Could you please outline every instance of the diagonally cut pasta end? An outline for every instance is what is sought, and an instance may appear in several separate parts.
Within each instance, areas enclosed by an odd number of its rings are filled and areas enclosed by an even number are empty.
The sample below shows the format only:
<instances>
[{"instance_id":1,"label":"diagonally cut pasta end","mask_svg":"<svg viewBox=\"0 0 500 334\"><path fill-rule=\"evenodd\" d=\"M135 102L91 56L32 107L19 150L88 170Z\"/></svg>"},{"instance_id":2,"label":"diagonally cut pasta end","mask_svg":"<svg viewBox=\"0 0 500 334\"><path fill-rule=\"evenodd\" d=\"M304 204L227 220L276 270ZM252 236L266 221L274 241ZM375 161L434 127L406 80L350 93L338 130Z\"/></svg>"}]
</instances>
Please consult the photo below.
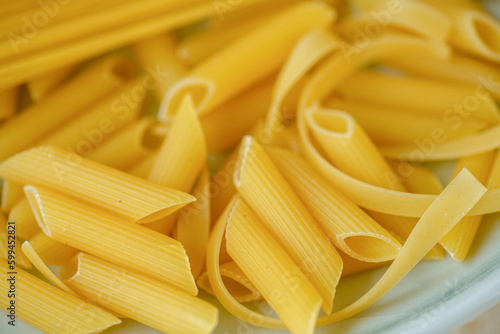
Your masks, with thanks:
<instances>
[{"instance_id":1,"label":"diagonally cut pasta end","mask_svg":"<svg viewBox=\"0 0 500 334\"><path fill-rule=\"evenodd\" d=\"M476 11L468 13L467 25L463 28L468 30L471 35L477 37L473 39L479 52L485 57L493 61L500 62L500 24L495 20L486 14Z\"/></svg>"},{"instance_id":2,"label":"diagonally cut pasta end","mask_svg":"<svg viewBox=\"0 0 500 334\"><path fill-rule=\"evenodd\" d=\"M49 228L45 222L44 215L42 208L42 204L38 190L33 186L27 185L23 187L28 201L32 210L36 220L40 228L47 236L52 237L52 234Z\"/></svg>"},{"instance_id":3,"label":"diagonally cut pasta end","mask_svg":"<svg viewBox=\"0 0 500 334\"><path fill-rule=\"evenodd\" d=\"M242 172L244 169L243 167L247 160L249 156L250 148L254 139L250 136L246 135L242 140L238 157L235 167L235 171L233 177L233 181L236 187L240 187L241 183Z\"/></svg>"},{"instance_id":4,"label":"diagonally cut pasta end","mask_svg":"<svg viewBox=\"0 0 500 334\"><path fill-rule=\"evenodd\" d=\"M338 242L344 252L352 257L361 261L374 263L377 262L382 262L392 260L397 256L401 248L401 244L396 239L382 236L372 233L363 233L358 232L354 233L349 233L336 235Z\"/></svg>"},{"instance_id":5,"label":"diagonally cut pasta end","mask_svg":"<svg viewBox=\"0 0 500 334\"><path fill-rule=\"evenodd\" d=\"M306 115L309 125L315 130L314 133L321 133L325 135L337 137L344 137L348 138L352 136L355 122L352 116L345 112L337 110L324 110L315 108L311 108L306 111Z\"/></svg>"},{"instance_id":6,"label":"diagonally cut pasta end","mask_svg":"<svg viewBox=\"0 0 500 334\"><path fill-rule=\"evenodd\" d=\"M163 123L167 123L171 121L187 93L191 95L195 106L198 113L203 113L213 96L216 88L214 82L206 79L194 77L187 77L176 82L165 94L160 106L157 118Z\"/></svg>"}]
</instances>

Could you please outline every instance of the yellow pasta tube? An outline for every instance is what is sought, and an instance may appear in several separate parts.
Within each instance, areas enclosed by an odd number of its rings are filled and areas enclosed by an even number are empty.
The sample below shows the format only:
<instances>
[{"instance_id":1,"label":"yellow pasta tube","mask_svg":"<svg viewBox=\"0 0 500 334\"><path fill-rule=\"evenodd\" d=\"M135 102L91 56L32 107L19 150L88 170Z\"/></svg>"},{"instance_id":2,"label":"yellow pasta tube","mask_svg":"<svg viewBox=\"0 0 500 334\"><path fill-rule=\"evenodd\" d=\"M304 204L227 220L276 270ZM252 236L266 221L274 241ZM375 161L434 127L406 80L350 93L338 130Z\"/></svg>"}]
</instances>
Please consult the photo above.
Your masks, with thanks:
<instances>
[{"instance_id":1,"label":"yellow pasta tube","mask_svg":"<svg viewBox=\"0 0 500 334\"><path fill-rule=\"evenodd\" d=\"M84 253L79 253L72 263L62 268L61 277L69 287L89 300L114 311L166 333L178 334L211 333L217 325L218 319L218 311L216 307L201 299L187 294L169 285L155 280L143 274L123 268L91 255ZM138 304L148 305L144 308L137 308Z\"/></svg>"},{"instance_id":2,"label":"yellow pasta tube","mask_svg":"<svg viewBox=\"0 0 500 334\"><path fill-rule=\"evenodd\" d=\"M0 121L8 119L14 115L17 110L18 105L19 93L19 87L14 87L12 88L0 91Z\"/></svg>"},{"instance_id":3,"label":"yellow pasta tube","mask_svg":"<svg viewBox=\"0 0 500 334\"><path fill-rule=\"evenodd\" d=\"M448 1L438 0L429 1L423 0L428 4L435 7L447 15L452 20L452 30L448 42L458 49L473 55L498 63L500 62L500 46L499 42L500 36L500 25L495 18L481 9L479 4L468 0L459 0L450 5Z\"/></svg>"},{"instance_id":4,"label":"yellow pasta tube","mask_svg":"<svg viewBox=\"0 0 500 334\"><path fill-rule=\"evenodd\" d=\"M406 72L430 78L435 78L450 82L460 82L472 84L482 87L489 91L496 100L500 100L500 87L494 83L500 80L500 71L493 64L482 62L476 59L458 54L452 54L449 59L433 59L426 57L420 57L410 56L402 58L394 58L385 62L386 65L402 70Z\"/></svg>"},{"instance_id":5,"label":"yellow pasta tube","mask_svg":"<svg viewBox=\"0 0 500 334\"><path fill-rule=\"evenodd\" d=\"M247 135L243 140L240 151L234 176L234 182L238 192L257 214L280 242L297 265L313 284L323 298L322 308L326 313L330 313L337 283L342 269L341 259L331 243L308 211L255 139Z\"/></svg>"},{"instance_id":6,"label":"yellow pasta tube","mask_svg":"<svg viewBox=\"0 0 500 334\"><path fill-rule=\"evenodd\" d=\"M26 186L25 190L38 222L44 233L59 242L92 254L98 255L104 259L131 269L139 271L175 286L192 295L197 295L197 289L189 267L189 261L182 246L178 241L137 224L129 223L98 209L55 192L41 188Z\"/></svg>"},{"instance_id":7,"label":"yellow pasta tube","mask_svg":"<svg viewBox=\"0 0 500 334\"><path fill-rule=\"evenodd\" d=\"M445 120L427 115L419 114L406 110L408 107L398 108L353 100L354 99L345 100L335 97L333 97L325 101L325 107L345 111L352 115L374 142L381 145L404 144L414 143L417 140L424 140L439 135L439 138L454 139L475 133L487 126L487 122L479 120L461 120L460 116L449 113Z\"/></svg>"},{"instance_id":8,"label":"yellow pasta tube","mask_svg":"<svg viewBox=\"0 0 500 334\"><path fill-rule=\"evenodd\" d=\"M352 116L342 111L319 109L308 109L304 113L312 133L322 149L334 165L358 180L377 186L399 191L407 191L399 179L373 143ZM411 218L386 215L370 210L369 214L382 226L403 240L407 238L417 221ZM437 254L431 256L439 259L444 253L434 249Z\"/></svg>"},{"instance_id":9,"label":"yellow pasta tube","mask_svg":"<svg viewBox=\"0 0 500 334\"><path fill-rule=\"evenodd\" d=\"M0 126L0 161L4 160L10 156L27 148L46 134L51 132L62 123L75 115L101 97L120 85L131 76L131 65L121 58L112 56L104 59L92 65L59 89L42 102L34 104Z\"/></svg>"},{"instance_id":10,"label":"yellow pasta tube","mask_svg":"<svg viewBox=\"0 0 500 334\"><path fill-rule=\"evenodd\" d=\"M360 71L342 83L338 90L345 97L370 103L391 106L407 112L412 111L441 118L448 123L456 123L454 119L457 115L463 119L476 119L496 123L500 122L500 110L488 92L479 90L474 85L462 84L454 84L438 82L434 80L384 75L373 71Z\"/></svg>"},{"instance_id":11,"label":"yellow pasta tube","mask_svg":"<svg viewBox=\"0 0 500 334\"><path fill-rule=\"evenodd\" d=\"M260 293L234 261L230 261L220 265L220 272L225 284L227 288L235 299L242 303L260 300L262 299L262 295ZM197 281L197 286L211 294L214 294L209 281L208 273L206 272L201 274Z\"/></svg>"},{"instance_id":12,"label":"yellow pasta tube","mask_svg":"<svg viewBox=\"0 0 500 334\"><path fill-rule=\"evenodd\" d=\"M71 247L60 242L46 235L44 232L41 231L29 240L31 246L44 263L57 266L63 265L69 262L78 252L75 248Z\"/></svg>"},{"instance_id":13,"label":"yellow pasta tube","mask_svg":"<svg viewBox=\"0 0 500 334\"><path fill-rule=\"evenodd\" d=\"M355 0L351 2L361 8L362 12L354 14L352 17L354 22L343 28L359 33L359 28L363 32L371 34L378 34L382 33L384 28L391 27L398 28L415 34L425 38L434 39L445 42L452 28L451 20L444 14L438 10L422 2L407 0L403 0L397 3L392 3L388 0Z\"/></svg>"},{"instance_id":14,"label":"yellow pasta tube","mask_svg":"<svg viewBox=\"0 0 500 334\"><path fill-rule=\"evenodd\" d=\"M184 65L181 64L179 59L175 56L175 40L169 35L163 33L149 38L132 45L133 51L141 66L151 77L154 83L149 85L148 88L154 89L156 100L161 101L165 93L170 86L184 75L187 70ZM157 75L152 76L152 72Z\"/></svg>"},{"instance_id":15,"label":"yellow pasta tube","mask_svg":"<svg viewBox=\"0 0 500 334\"><path fill-rule=\"evenodd\" d=\"M325 180L302 158L290 152L277 149L268 149L267 151L274 163L325 233L336 246L349 255L362 261L371 262L379 262L391 260L395 258L401 246L399 242L362 210L343 195L325 184Z\"/></svg>"},{"instance_id":16,"label":"yellow pasta tube","mask_svg":"<svg viewBox=\"0 0 500 334\"><path fill-rule=\"evenodd\" d=\"M455 224L460 221L485 193L487 189L479 183L469 171L463 170L445 189L436 199L421 218L407 241L403 246L398 256L377 283L365 294L359 299L345 308L332 314L318 319L317 325L323 325L342 320L359 312L371 305L396 285ZM436 224L437 219L440 223Z\"/></svg>"},{"instance_id":17,"label":"yellow pasta tube","mask_svg":"<svg viewBox=\"0 0 500 334\"><path fill-rule=\"evenodd\" d=\"M26 83L26 86L32 100L37 102L45 98L57 88L70 74L74 72L75 66L71 65L69 66L65 66L43 74L33 78Z\"/></svg>"},{"instance_id":18,"label":"yellow pasta tube","mask_svg":"<svg viewBox=\"0 0 500 334\"><path fill-rule=\"evenodd\" d=\"M134 99L132 106L125 106L124 102L120 103L122 96L130 94L133 89L137 87L138 82L134 79L133 81L90 106L82 113L61 126L61 128L37 142L37 145L52 145L74 151L82 156L88 156L97 147L114 133L138 117L140 110L142 100Z\"/></svg>"},{"instance_id":19,"label":"yellow pasta tube","mask_svg":"<svg viewBox=\"0 0 500 334\"><path fill-rule=\"evenodd\" d=\"M307 121L313 135L332 163L345 172L354 177L365 182L382 187L390 188L401 191L405 191L405 188L397 181L397 177L377 148L369 138L361 127L352 116L342 111L319 109L309 109L304 113Z\"/></svg>"},{"instance_id":20,"label":"yellow pasta tube","mask_svg":"<svg viewBox=\"0 0 500 334\"><path fill-rule=\"evenodd\" d=\"M425 161L435 161L456 159L460 157L483 153L500 147L500 125L496 125L480 132L464 137L444 142L435 137L426 140L412 145L393 145L380 147L380 151L386 158L420 162Z\"/></svg>"},{"instance_id":21,"label":"yellow pasta tube","mask_svg":"<svg viewBox=\"0 0 500 334\"><path fill-rule=\"evenodd\" d=\"M197 201L180 209L176 227L176 239L182 244L185 249L190 262L191 271L195 280L199 276L205 264L205 257L209 234L210 226L210 179L208 167L206 165L201 171L198 179L194 187L192 194L196 197Z\"/></svg>"},{"instance_id":22,"label":"yellow pasta tube","mask_svg":"<svg viewBox=\"0 0 500 334\"><path fill-rule=\"evenodd\" d=\"M242 199L237 199L228 217L226 233L227 250L237 264L256 287L292 333L313 333L315 321L322 302L322 298L314 286L306 277L281 245L271 234L247 204Z\"/></svg>"},{"instance_id":23,"label":"yellow pasta tube","mask_svg":"<svg viewBox=\"0 0 500 334\"><path fill-rule=\"evenodd\" d=\"M8 220L16 223L17 235L24 240L30 239L40 231L37 223L30 206L26 198L24 196L19 202L14 205L12 209L9 213Z\"/></svg>"},{"instance_id":24,"label":"yellow pasta tube","mask_svg":"<svg viewBox=\"0 0 500 334\"><path fill-rule=\"evenodd\" d=\"M0 258L8 261L9 265L18 266L22 268L31 269L31 263L23 253L21 249L21 244L17 237L16 225L15 222L7 222L4 217L4 216L0 214Z\"/></svg>"},{"instance_id":25,"label":"yellow pasta tube","mask_svg":"<svg viewBox=\"0 0 500 334\"><path fill-rule=\"evenodd\" d=\"M196 114L191 95L187 95L180 106L174 121L171 126L167 138L163 141L148 179L153 182L186 192L190 192L200 171L206 160L206 145L200 122Z\"/></svg>"},{"instance_id":26,"label":"yellow pasta tube","mask_svg":"<svg viewBox=\"0 0 500 334\"><path fill-rule=\"evenodd\" d=\"M157 125L157 121L149 117L145 117L135 121L111 136L108 140L105 141L88 155L88 158L92 160L120 170L128 170L135 164L149 155L160 147L163 137L156 134L154 129Z\"/></svg>"},{"instance_id":27,"label":"yellow pasta tube","mask_svg":"<svg viewBox=\"0 0 500 334\"><path fill-rule=\"evenodd\" d=\"M478 216L465 217L459 222L440 240L440 244L443 246L453 259L460 261L464 260L471 246L482 219L482 215L476 215ZM496 154L492 151L472 156L464 157L458 160L454 170L453 178L462 170L465 168L471 172L477 179L481 183L488 186L490 171Z\"/></svg>"},{"instance_id":28,"label":"yellow pasta tube","mask_svg":"<svg viewBox=\"0 0 500 334\"><path fill-rule=\"evenodd\" d=\"M73 64L141 39L150 36L186 25L214 15L214 8L213 3L204 1L198 4L173 10L172 9L156 13L147 19L139 20L107 30L99 34L93 34L53 47L28 54L22 57L12 58L2 63L0 67L0 90L6 89L22 83L32 77L65 65ZM245 8L263 0L249 0L240 4L238 8Z\"/></svg>"},{"instance_id":29,"label":"yellow pasta tube","mask_svg":"<svg viewBox=\"0 0 500 334\"><path fill-rule=\"evenodd\" d=\"M91 202L113 212L127 221L142 223L155 220L165 216L194 200L191 195L176 190L163 187L89 160L55 147L45 147L41 146L21 153L4 162L0 166L0 177L24 184L41 185Z\"/></svg>"},{"instance_id":30,"label":"yellow pasta tube","mask_svg":"<svg viewBox=\"0 0 500 334\"><path fill-rule=\"evenodd\" d=\"M325 4L312 2L299 4L284 11L256 29L250 32L194 68L186 76L171 87L163 99L158 115L159 120L165 121L173 116L186 93L192 93L197 111L202 114L210 111L253 84L266 77L280 66L288 53L302 34L315 27L327 27L335 18L335 11ZM257 48L259 52L252 52ZM289 22L295 22L291 26ZM246 80L241 80L242 76Z\"/></svg>"},{"instance_id":31,"label":"yellow pasta tube","mask_svg":"<svg viewBox=\"0 0 500 334\"><path fill-rule=\"evenodd\" d=\"M0 205L2 212L7 213L11 210L13 206L19 202L23 198L24 194L23 187L22 185L12 181L7 180L3 180L1 199Z\"/></svg>"},{"instance_id":32,"label":"yellow pasta tube","mask_svg":"<svg viewBox=\"0 0 500 334\"><path fill-rule=\"evenodd\" d=\"M15 296L15 310L16 316L37 328L46 333L93 333L100 332L114 325L121 323L119 319L97 307L85 302L78 298L60 290L47 283L20 269L16 269L16 275L12 274L10 269L5 261L0 260L0 289L3 291L9 291L13 276L17 292ZM12 305L6 293L2 293L0 298L0 302L2 309L6 310Z\"/></svg>"},{"instance_id":33,"label":"yellow pasta tube","mask_svg":"<svg viewBox=\"0 0 500 334\"><path fill-rule=\"evenodd\" d=\"M384 35L374 39L364 48L359 48L354 45L350 45L343 43L340 44L340 52L334 53L332 56L325 60L321 67L310 76L301 93L300 102L300 108L312 107L313 103L321 101L334 89L348 77L366 65L397 57L403 57L416 54L434 58L446 58L449 54L449 48L444 44L439 42L421 39L415 37L396 34Z\"/></svg>"},{"instance_id":34,"label":"yellow pasta tube","mask_svg":"<svg viewBox=\"0 0 500 334\"><path fill-rule=\"evenodd\" d=\"M275 79L273 75L271 78L260 82L222 105L216 108L213 112L200 116L200 121L207 143L207 149L211 152L218 152L226 150L233 147L239 143L245 134L249 132L259 120L265 117L271 98L272 87Z\"/></svg>"}]
</instances>

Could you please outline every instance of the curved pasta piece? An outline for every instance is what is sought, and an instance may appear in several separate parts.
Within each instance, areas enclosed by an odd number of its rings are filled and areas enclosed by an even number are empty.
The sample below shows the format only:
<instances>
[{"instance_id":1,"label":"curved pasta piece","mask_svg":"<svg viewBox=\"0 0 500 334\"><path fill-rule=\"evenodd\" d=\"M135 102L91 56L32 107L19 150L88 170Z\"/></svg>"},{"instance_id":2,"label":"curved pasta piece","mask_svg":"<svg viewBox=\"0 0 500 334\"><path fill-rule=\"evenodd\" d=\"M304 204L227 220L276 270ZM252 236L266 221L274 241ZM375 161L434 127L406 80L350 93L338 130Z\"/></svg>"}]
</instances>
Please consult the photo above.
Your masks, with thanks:
<instances>
[{"instance_id":1,"label":"curved pasta piece","mask_svg":"<svg viewBox=\"0 0 500 334\"><path fill-rule=\"evenodd\" d=\"M354 46L343 43L340 44L340 52L336 52L329 58L325 62L318 70L311 75L304 87L299 102L300 110L311 106L315 103L321 101L344 80L352 74L363 67L370 64L397 57L403 57L416 54L440 59L448 57L450 51L446 44L438 42L423 40L415 37L393 34L391 35L383 35L370 41L370 43L363 48L358 48Z\"/></svg>"},{"instance_id":2,"label":"curved pasta piece","mask_svg":"<svg viewBox=\"0 0 500 334\"><path fill-rule=\"evenodd\" d=\"M250 280L262 294L269 304L293 334L306 333L312 334L314 330L314 324L322 303L322 298L314 286L306 277L281 245L280 241L275 240L269 231L247 204L241 199L236 199L228 216L226 232L227 251Z\"/></svg>"},{"instance_id":3,"label":"curved pasta piece","mask_svg":"<svg viewBox=\"0 0 500 334\"><path fill-rule=\"evenodd\" d=\"M300 39L288 57L277 79L273 90L272 99L268 112L265 126L272 129L282 123L281 107L286 96L290 91L311 67L326 55L338 48L339 44L338 38L328 31L321 29L313 29Z\"/></svg>"},{"instance_id":4,"label":"curved pasta piece","mask_svg":"<svg viewBox=\"0 0 500 334\"><path fill-rule=\"evenodd\" d=\"M125 267L142 272L159 280L166 282L191 295L197 295L197 288L190 270L189 261L181 244L175 240L138 224L129 223L105 212L73 199L47 189L25 186L25 192L35 213L38 222L44 233L57 241L70 246L99 256L107 260Z\"/></svg>"},{"instance_id":5,"label":"curved pasta piece","mask_svg":"<svg viewBox=\"0 0 500 334\"><path fill-rule=\"evenodd\" d=\"M421 217L422 215L436 197L436 195L418 194L392 190L372 185L356 179L346 174L328 162L319 151L305 120L304 113L299 113L298 126L304 155L311 161L322 175L345 194L354 202L361 207L393 215L411 217ZM500 211L500 202L497 200L500 195L500 190L489 190L486 194L470 212L470 216L481 214L491 213Z\"/></svg>"},{"instance_id":6,"label":"curved pasta piece","mask_svg":"<svg viewBox=\"0 0 500 334\"><path fill-rule=\"evenodd\" d=\"M381 262L394 259L402 245L367 214L343 195L325 184L325 182L307 162L299 156L281 149L268 149L267 152L279 170L329 238L338 248L352 257L362 261L371 262Z\"/></svg>"},{"instance_id":7,"label":"curved pasta piece","mask_svg":"<svg viewBox=\"0 0 500 334\"><path fill-rule=\"evenodd\" d=\"M84 158L56 147L46 147L42 146L25 151L7 160L0 165L0 177L24 184L41 185L91 202L112 211L127 221L143 223L161 218L195 200L191 195L172 189L163 187Z\"/></svg>"},{"instance_id":8,"label":"curved pasta piece","mask_svg":"<svg viewBox=\"0 0 500 334\"><path fill-rule=\"evenodd\" d=\"M241 303L260 300L263 298L261 294L234 261L230 261L220 265L220 274L227 288L237 301ZM197 280L197 283L200 288L212 294L214 294L209 281L208 273L204 271Z\"/></svg>"},{"instance_id":9,"label":"curved pasta piece","mask_svg":"<svg viewBox=\"0 0 500 334\"><path fill-rule=\"evenodd\" d=\"M239 194L257 214L280 242L297 265L317 289L323 299L322 308L326 313L330 313L336 288L342 269L342 262L337 252L311 215L274 165L261 146L251 136L247 136L243 139L234 175L234 182Z\"/></svg>"},{"instance_id":10,"label":"curved pasta piece","mask_svg":"<svg viewBox=\"0 0 500 334\"><path fill-rule=\"evenodd\" d=\"M99 258L85 253L79 253L73 262L62 268L61 273L62 280L75 291L95 303L166 333L181 334L207 334L212 332L218 323L218 309L214 306L200 298L194 297L167 284L155 280L141 273L123 268ZM137 308L141 304L146 304L146 308Z\"/></svg>"},{"instance_id":11,"label":"curved pasta piece","mask_svg":"<svg viewBox=\"0 0 500 334\"><path fill-rule=\"evenodd\" d=\"M164 97L157 118L165 122L174 115L184 95L188 92L192 94L197 110L200 114L209 112L254 83L266 77L280 66L293 46L302 34L315 27L326 27L335 19L336 15L334 9L323 3L315 2L306 2L294 6L282 12L256 29L250 32L237 41L229 45L190 71L185 78L179 81L171 87ZM257 48L260 52L252 52ZM241 80L242 76L246 80Z\"/></svg>"}]
</instances>

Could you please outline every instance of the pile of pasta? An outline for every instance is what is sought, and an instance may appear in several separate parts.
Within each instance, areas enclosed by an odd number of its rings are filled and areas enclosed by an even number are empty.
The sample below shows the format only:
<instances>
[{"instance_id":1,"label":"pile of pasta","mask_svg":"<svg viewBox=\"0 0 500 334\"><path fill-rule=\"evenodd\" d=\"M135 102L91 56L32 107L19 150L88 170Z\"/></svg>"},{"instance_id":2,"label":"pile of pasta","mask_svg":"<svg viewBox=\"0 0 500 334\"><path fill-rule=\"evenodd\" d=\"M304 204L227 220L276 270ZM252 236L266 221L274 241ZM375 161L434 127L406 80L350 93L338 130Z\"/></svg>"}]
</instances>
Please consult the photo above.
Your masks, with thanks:
<instances>
[{"instance_id":1,"label":"pile of pasta","mask_svg":"<svg viewBox=\"0 0 500 334\"><path fill-rule=\"evenodd\" d=\"M2 181L0 251L0 304L4 310L12 304L8 279L14 274L17 288L14 300L19 318L48 333L97 333L130 318L167 333L216 333L219 309L197 295L200 289L214 295L231 314L250 324L303 334L362 312L401 281L422 260L465 259L484 216L500 211L500 68L500 23L476 3L468 0L206 1L52 1L36 3L24 0L2 5L0 29L5 33L0 45L0 177ZM385 265L386 272L362 297L342 309L335 305L336 288L341 278ZM447 180L439 179L429 166L438 161L454 161L453 173ZM266 301L276 316L257 311L250 302Z\"/></svg>"}]
</instances>

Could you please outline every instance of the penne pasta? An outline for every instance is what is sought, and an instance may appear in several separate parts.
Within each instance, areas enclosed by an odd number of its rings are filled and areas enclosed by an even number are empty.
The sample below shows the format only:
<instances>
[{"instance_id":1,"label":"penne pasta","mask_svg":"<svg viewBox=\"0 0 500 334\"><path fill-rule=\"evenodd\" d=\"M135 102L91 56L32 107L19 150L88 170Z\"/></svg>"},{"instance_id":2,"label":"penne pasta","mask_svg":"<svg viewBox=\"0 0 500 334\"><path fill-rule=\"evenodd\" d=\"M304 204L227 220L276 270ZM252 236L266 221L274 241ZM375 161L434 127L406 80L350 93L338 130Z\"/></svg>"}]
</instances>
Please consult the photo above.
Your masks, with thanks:
<instances>
[{"instance_id":1,"label":"penne pasta","mask_svg":"<svg viewBox=\"0 0 500 334\"><path fill-rule=\"evenodd\" d=\"M473 134L487 127L487 122L479 120L473 120L469 119L458 122L458 118L448 118L445 120L415 112L409 111L406 107L402 108L396 108L384 105L380 105L372 103L356 101L352 99L342 100L337 97L333 97L325 101L325 107L340 110L347 112L354 117L374 142L381 145L407 144L413 143L417 140L421 141L441 133L440 137L449 140L462 137ZM456 116L449 114L450 117Z\"/></svg>"},{"instance_id":2,"label":"penne pasta","mask_svg":"<svg viewBox=\"0 0 500 334\"><path fill-rule=\"evenodd\" d=\"M343 264L342 278L357 274L389 264L391 262L366 262L358 260L340 251L338 252L341 257L344 265Z\"/></svg>"},{"instance_id":3,"label":"penne pasta","mask_svg":"<svg viewBox=\"0 0 500 334\"><path fill-rule=\"evenodd\" d=\"M220 272L226 286L232 296L240 303L261 300L262 296L256 288L234 261L230 261L220 265ZM199 288L211 294L214 294L209 281L208 273L206 272L200 275L197 280L197 284Z\"/></svg>"},{"instance_id":4,"label":"penne pasta","mask_svg":"<svg viewBox=\"0 0 500 334\"><path fill-rule=\"evenodd\" d=\"M216 307L201 299L187 294L183 291L153 279L145 275L132 270L128 270L86 253L79 253L72 262L61 270L61 278L72 289L90 301L131 318L163 332L184 334L199 333L212 333L218 321L218 311ZM147 308L138 308L137 304L147 304Z\"/></svg>"},{"instance_id":5,"label":"penne pasta","mask_svg":"<svg viewBox=\"0 0 500 334\"><path fill-rule=\"evenodd\" d=\"M500 54L498 40L500 37L500 25L496 19L481 9L480 5L471 0L460 0L450 6L447 1L439 0L428 1L428 0L423 1L441 11L451 19L453 28L450 34L449 43L460 50L475 56L498 63L500 62Z\"/></svg>"},{"instance_id":6,"label":"penne pasta","mask_svg":"<svg viewBox=\"0 0 500 334\"><path fill-rule=\"evenodd\" d=\"M402 112L412 112L441 118L447 123L456 123L454 119L456 116L466 119L481 120L494 124L500 122L500 110L488 92L479 93L475 86L463 84L453 84L437 82L432 80L404 77L406 78L380 74L373 71L360 71L342 83L338 90L345 97L373 104L387 105L398 109Z\"/></svg>"},{"instance_id":7,"label":"penne pasta","mask_svg":"<svg viewBox=\"0 0 500 334\"><path fill-rule=\"evenodd\" d=\"M55 69L47 73L42 74L29 80L26 84L29 94L32 100L36 102L40 101L44 99L49 95L66 79L75 71L75 66L71 65Z\"/></svg>"},{"instance_id":8,"label":"penne pasta","mask_svg":"<svg viewBox=\"0 0 500 334\"><path fill-rule=\"evenodd\" d=\"M261 26L245 35L239 40L229 45L190 71L185 78L179 81L171 87L165 96L159 109L158 118L164 122L173 116L186 93L192 94L197 111L201 114L209 112L236 95L246 88L263 79L275 71L281 64L292 47L302 34L315 27L327 27L335 18L335 12L329 7L320 3L302 3L283 11ZM258 47L259 53L251 52ZM294 25L286 24L295 21ZM240 80L243 76L246 80ZM252 58L247 56L253 54Z\"/></svg>"},{"instance_id":9,"label":"penne pasta","mask_svg":"<svg viewBox=\"0 0 500 334\"><path fill-rule=\"evenodd\" d=\"M41 231L33 237L29 239L30 246L42 261L47 264L57 266L63 265L69 262L79 251L74 248L55 240Z\"/></svg>"},{"instance_id":10,"label":"penne pasta","mask_svg":"<svg viewBox=\"0 0 500 334\"><path fill-rule=\"evenodd\" d=\"M133 122L113 135L107 140L93 150L88 156L88 158L95 161L120 170L128 170L135 164L143 159L159 148L164 137L156 135L154 130L158 123L153 118L143 117Z\"/></svg>"},{"instance_id":11,"label":"penne pasta","mask_svg":"<svg viewBox=\"0 0 500 334\"><path fill-rule=\"evenodd\" d=\"M24 197L13 206L9 213L8 220L12 222L15 222L17 231L16 232L19 237L24 240L30 239L35 235L40 232L40 228L39 228L30 206L26 198Z\"/></svg>"},{"instance_id":12,"label":"penne pasta","mask_svg":"<svg viewBox=\"0 0 500 334\"><path fill-rule=\"evenodd\" d=\"M399 176L403 184L410 192L420 194L433 194L437 195L441 193L443 189L443 185L441 181L434 172L423 166L415 165L407 163L408 162L389 161L390 166Z\"/></svg>"},{"instance_id":13,"label":"penne pasta","mask_svg":"<svg viewBox=\"0 0 500 334\"><path fill-rule=\"evenodd\" d=\"M40 187L26 186L25 191L42 231L50 237L66 245L97 255L107 260L125 267L142 272L155 278L173 285L191 295L197 295L197 289L189 267L189 261L182 246L178 241L137 224L127 222L105 212L55 192Z\"/></svg>"},{"instance_id":14,"label":"penne pasta","mask_svg":"<svg viewBox=\"0 0 500 334\"><path fill-rule=\"evenodd\" d=\"M156 220L169 214L194 200L192 196L182 192L157 185L89 160L55 147L45 147L41 146L21 153L4 162L0 166L0 177L24 184L41 185L91 202L113 212L123 219L132 222L142 223Z\"/></svg>"},{"instance_id":15,"label":"penne pasta","mask_svg":"<svg viewBox=\"0 0 500 334\"><path fill-rule=\"evenodd\" d=\"M314 329L315 319L322 303L322 298L314 286L294 262L281 245L271 234L247 204L237 198L228 217L226 233L227 247L228 252L245 274L256 287L292 333L313 333Z\"/></svg>"},{"instance_id":16,"label":"penne pasta","mask_svg":"<svg viewBox=\"0 0 500 334\"><path fill-rule=\"evenodd\" d=\"M30 146L64 122L70 119L94 102L119 86L131 77L131 64L121 58L112 56L97 62L82 72L42 102L33 104L0 126L0 162Z\"/></svg>"},{"instance_id":17,"label":"penne pasta","mask_svg":"<svg viewBox=\"0 0 500 334\"><path fill-rule=\"evenodd\" d=\"M184 75L187 70L176 57L175 50L175 42L172 36L163 33L159 35L153 36L137 43L132 46L133 51L141 66L148 74L154 83L148 85L147 89L154 89L155 96L158 101L161 101L165 93L170 86ZM151 73L155 73L154 77Z\"/></svg>"},{"instance_id":18,"label":"penne pasta","mask_svg":"<svg viewBox=\"0 0 500 334\"><path fill-rule=\"evenodd\" d=\"M116 131L122 128L137 118L139 113L142 102L141 100L134 100L134 105L125 107L123 103L118 103L124 94L130 94L131 90L137 87L137 81L134 80L90 106L84 112L62 125L60 129L47 136L43 139L37 142L38 145L53 145L73 151L82 156L87 157L108 138Z\"/></svg>"},{"instance_id":19,"label":"penne pasta","mask_svg":"<svg viewBox=\"0 0 500 334\"><path fill-rule=\"evenodd\" d=\"M323 298L322 307L326 313L330 313L336 286L342 270L342 262L337 252L311 215L290 187L261 147L252 137L246 136L243 140L240 150L234 176L234 182L238 192L271 231L276 239L280 241L287 252L302 271L313 284Z\"/></svg>"},{"instance_id":20,"label":"penne pasta","mask_svg":"<svg viewBox=\"0 0 500 334\"><path fill-rule=\"evenodd\" d=\"M146 156L147 157L143 159L134 165L129 170L128 168L128 173L135 176L145 179L149 176L150 171L156 159L156 153L150 153L150 154Z\"/></svg>"},{"instance_id":21,"label":"penne pasta","mask_svg":"<svg viewBox=\"0 0 500 334\"><path fill-rule=\"evenodd\" d=\"M196 281L205 265L206 249L209 237L210 223L210 179L208 167L204 166L201 171L192 193L197 199L195 202L180 209L176 227L176 239L182 244L185 249L190 262L191 271Z\"/></svg>"},{"instance_id":22,"label":"penne pasta","mask_svg":"<svg viewBox=\"0 0 500 334\"><path fill-rule=\"evenodd\" d=\"M17 269L14 278L16 289L21 292L16 294L15 299L15 315L37 328L46 333L93 333L100 332L114 325L121 323L119 319L101 309L63 291L20 269ZM8 280L13 278L12 273L6 262L2 260L0 262L0 274L2 278L0 281L0 288L4 291L9 291L11 282ZM0 302L2 309L7 310L11 303L7 297L7 293L3 293L0 298Z\"/></svg>"},{"instance_id":23,"label":"penne pasta","mask_svg":"<svg viewBox=\"0 0 500 334\"><path fill-rule=\"evenodd\" d=\"M452 228L440 241L440 243L446 250L454 260L463 262L471 246L482 219L482 215L477 215L477 216L465 217ZM491 151L477 155L460 158L457 162L452 177L456 177L461 170L465 168L475 176L478 181L489 187L488 180L493 162L495 157L495 153Z\"/></svg>"},{"instance_id":24,"label":"penne pasta","mask_svg":"<svg viewBox=\"0 0 500 334\"><path fill-rule=\"evenodd\" d=\"M186 95L171 126L168 136L164 139L148 176L148 180L152 182L188 193L191 191L200 172L206 161L206 144L202 129L190 95ZM163 220L148 225L148 227L165 234L169 234L178 217L176 213L167 217Z\"/></svg>"},{"instance_id":25,"label":"penne pasta","mask_svg":"<svg viewBox=\"0 0 500 334\"><path fill-rule=\"evenodd\" d=\"M391 260L395 258L401 246L400 243L363 211L343 195L325 184L325 182L307 162L298 156L286 151L277 149L269 149L267 150L274 163L325 233L334 244L344 252L352 257L362 261L371 262L381 262Z\"/></svg>"}]
</instances>

